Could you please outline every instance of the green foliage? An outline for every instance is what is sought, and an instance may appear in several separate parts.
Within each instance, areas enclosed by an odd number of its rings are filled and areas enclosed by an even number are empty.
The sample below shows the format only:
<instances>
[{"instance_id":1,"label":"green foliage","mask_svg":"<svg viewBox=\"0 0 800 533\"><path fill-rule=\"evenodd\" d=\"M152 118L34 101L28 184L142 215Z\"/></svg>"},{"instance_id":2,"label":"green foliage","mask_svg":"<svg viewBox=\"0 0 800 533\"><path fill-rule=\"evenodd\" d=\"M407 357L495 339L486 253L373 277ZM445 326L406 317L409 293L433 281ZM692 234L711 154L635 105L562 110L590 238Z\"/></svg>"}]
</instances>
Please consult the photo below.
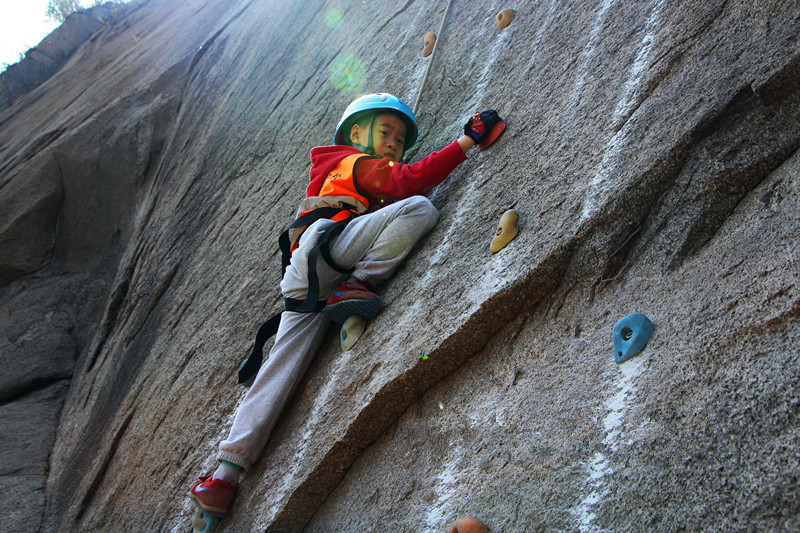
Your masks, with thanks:
<instances>
[{"instance_id":1,"label":"green foliage","mask_svg":"<svg viewBox=\"0 0 800 533\"><path fill-rule=\"evenodd\" d=\"M107 3L118 4L135 4L134 0L93 0L89 5L88 0L49 0L46 12L46 16L57 22L62 23L71 14L90 7L97 7Z\"/></svg>"},{"instance_id":2,"label":"green foliage","mask_svg":"<svg viewBox=\"0 0 800 533\"><path fill-rule=\"evenodd\" d=\"M53 20L59 22L63 22L66 18L66 17L83 8L78 0L49 0L46 12L46 15Z\"/></svg>"}]
</instances>

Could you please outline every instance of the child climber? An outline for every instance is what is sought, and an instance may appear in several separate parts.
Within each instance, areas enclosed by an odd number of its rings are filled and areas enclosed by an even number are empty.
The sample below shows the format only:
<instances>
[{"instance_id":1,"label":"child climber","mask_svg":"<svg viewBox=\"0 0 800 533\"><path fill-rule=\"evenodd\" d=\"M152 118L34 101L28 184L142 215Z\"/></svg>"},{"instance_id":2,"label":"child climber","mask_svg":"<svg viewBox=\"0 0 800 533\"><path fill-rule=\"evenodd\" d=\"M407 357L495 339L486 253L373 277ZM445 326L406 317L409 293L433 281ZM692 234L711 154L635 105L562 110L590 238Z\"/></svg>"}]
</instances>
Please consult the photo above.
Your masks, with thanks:
<instances>
[{"instance_id":1,"label":"child climber","mask_svg":"<svg viewBox=\"0 0 800 533\"><path fill-rule=\"evenodd\" d=\"M291 257L280 286L286 300L273 347L238 410L228 437L219 445L219 466L212 476L200 477L188 494L205 513L224 518L238 487L239 474L258 460L277 419L324 338L331 322L343 323L352 314L368 320L376 317L382 306L374 287L389 278L415 245L438 221L438 211L423 194L444 180L466 157L466 152L478 142L484 148L503 130L503 123L492 109L469 118L463 135L449 145L413 164L400 164L401 156L416 142L418 131L414 112L399 98L382 92L359 97L347 107L337 127L334 145L311 148L310 183L287 237Z\"/></svg>"}]
</instances>

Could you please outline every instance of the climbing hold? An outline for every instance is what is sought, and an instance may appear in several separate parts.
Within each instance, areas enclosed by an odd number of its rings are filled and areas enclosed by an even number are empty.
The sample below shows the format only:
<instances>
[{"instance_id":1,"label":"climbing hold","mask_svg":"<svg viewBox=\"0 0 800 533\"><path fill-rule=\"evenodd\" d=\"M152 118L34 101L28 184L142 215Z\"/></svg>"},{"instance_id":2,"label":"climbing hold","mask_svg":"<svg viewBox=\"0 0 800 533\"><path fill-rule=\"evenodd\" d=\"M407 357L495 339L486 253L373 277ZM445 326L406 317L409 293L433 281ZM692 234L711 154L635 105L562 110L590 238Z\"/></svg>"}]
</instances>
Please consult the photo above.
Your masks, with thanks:
<instances>
[{"instance_id":1,"label":"climbing hold","mask_svg":"<svg viewBox=\"0 0 800 533\"><path fill-rule=\"evenodd\" d=\"M343 351L349 351L355 344L363 333L366 327L367 321L363 318L357 315L352 315L346 319L341 328L340 335L340 343Z\"/></svg>"},{"instance_id":2,"label":"climbing hold","mask_svg":"<svg viewBox=\"0 0 800 533\"><path fill-rule=\"evenodd\" d=\"M489 133L489 135L482 142L478 144L480 150L482 151L489 147L503 132L506 128L506 124L502 119L498 117L499 120Z\"/></svg>"},{"instance_id":3,"label":"climbing hold","mask_svg":"<svg viewBox=\"0 0 800 533\"><path fill-rule=\"evenodd\" d=\"M201 510L196 513L192 521L193 533L213 533L220 522L220 518L211 515Z\"/></svg>"},{"instance_id":4,"label":"climbing hold","mask_svg":"<svg viewBox=\"0 0 800 533\"><path fill-rule=\"evenodd\" d=\"M428 57L433 51L434 46L436 41L436 34L433 32L428 32L424 37L424 43L423 54L422 52L423 57Z\"/></svg>"},{"instance_id":5,"label":"climbing hold","mask_svg":"<svg viewBox=\"0 0 800 533\"><path fill-rule=\"evenodd\" d=\"M249 379L241 384L243 387L248 388L253 384L255 377L255 375ZM247 360L246 360L241 363L241 364L239 368L240 372L247 362Z\"/></svg>"},{"instance_id":6,"label":"climbing hold","mask_svg":"<svg viewBox=\"0 0 800 533\"><path fill-rule=\"evenodd\" d=\"M467 517L465 518L460 518L453 523L450 529L449 533L487 533L487 526L479 520L471 517Z\"/></svg>"},{"instance_id":7,"label":"climbing hold","mask_svg":"<svg viewBox=\"0 0 800 533\"><path fill-rule=\"evenodd\" d=\"M617 363L621 363L636 355L644 348L650 337L654 329L654 324L643 314L639 313L635 313L627 316L617 322L613 329L612 335L614 347L614 355Z\"/></svg>"},{"instance_id":8,"label":"climbing hold","mask_svg":"<svg viewBox=\"0 0 800 533\"><path fill-rule=\"evenodd\" d=\"M490 251L494 254L506 246L518 233L518 225L519 215L515 210L511 209L505 212L501 217L495 235L490 244Z\"/></svg>"},{"instance_id":9,"label":"climbing hold","mask_svg":"<svg viewBox=\"0 0 800 533\"><path fill-rule=\"evenodd\" d=\"M498 28L502 29L509 25L515 16L516 12L512 9L504 9L497 14L496 21Z\"/></svg>"}]
</instances>

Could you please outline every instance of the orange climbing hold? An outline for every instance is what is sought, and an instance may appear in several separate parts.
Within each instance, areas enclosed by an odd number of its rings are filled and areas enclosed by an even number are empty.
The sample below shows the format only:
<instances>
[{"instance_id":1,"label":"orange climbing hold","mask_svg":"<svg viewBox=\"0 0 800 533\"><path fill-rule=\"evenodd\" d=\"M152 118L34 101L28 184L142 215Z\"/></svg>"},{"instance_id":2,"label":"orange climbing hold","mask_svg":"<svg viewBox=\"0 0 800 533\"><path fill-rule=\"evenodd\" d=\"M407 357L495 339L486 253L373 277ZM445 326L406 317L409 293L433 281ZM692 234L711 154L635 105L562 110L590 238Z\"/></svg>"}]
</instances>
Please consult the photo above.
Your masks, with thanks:
<instances>
[{"instance_id":1,"label":"orange climbing hold","mask_svg":"<svg viewBox=\"0 0 800 533\"><path fill-rule=\"evenodd\" d=\"M512 9L504 9L497 14L496 21L497 25L499 29L502 29L509 25L515 16L516 12Z\"/></svg>"},{"instance_id":2,"label":"orange climbing hold","mask_svg":"<svg viewBox=\"0 0 800 533\"><path fill-rule=\"evenodd\" d=\"M487 137L482 142L478 144L480 151L484 150L490 146L503 132L506 128L506 124L502 119L498 117L499 118L497 123L492 129Z\"/></svg>"},{"instance_id":3,"label":"orange climbing hold","mask_svg":"<svg viewBox=\"0 0 800 533\"><path fill-rule=\"evenodd\" d=\"M424 37L424 43L423 54L422 52L423 57L428 57L433 51L434 46L436 41L436 34L433 32L428 32Z\"/></svg>"},{"instance_id":4,"label":"orange climbing hold","mask_svg":"<svg viewBox=\"0 0 800 533\"><path fill-rule=\"evenodd\" d=\"M471 517L467 517L465 518L461 518L455 521L452 525L449 533L487 533L487 526L479 520Z\"/></svg>"}]
</instances>

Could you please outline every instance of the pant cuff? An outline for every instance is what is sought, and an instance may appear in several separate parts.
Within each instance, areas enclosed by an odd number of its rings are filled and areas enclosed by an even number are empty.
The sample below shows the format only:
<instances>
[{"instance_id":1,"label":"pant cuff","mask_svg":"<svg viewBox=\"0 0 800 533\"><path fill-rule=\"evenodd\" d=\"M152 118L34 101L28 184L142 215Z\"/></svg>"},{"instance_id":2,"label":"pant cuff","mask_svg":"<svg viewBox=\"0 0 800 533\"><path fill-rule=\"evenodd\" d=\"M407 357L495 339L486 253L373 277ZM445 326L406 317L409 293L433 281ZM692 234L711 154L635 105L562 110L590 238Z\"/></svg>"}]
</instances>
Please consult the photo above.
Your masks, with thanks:
<instances>
[{"instance_id":1,"label":"pant cuff","mask_svg":"<svg viewBox=\"0 0 800 533\"><path fill-rule=\"evenodd\" d=\"M234 464L241 467L245 470L249 470L253 463L244 457L240 455L229 452L220 451L217 456L217 461L226 461Z\"/></svg>"}]
</instances>

